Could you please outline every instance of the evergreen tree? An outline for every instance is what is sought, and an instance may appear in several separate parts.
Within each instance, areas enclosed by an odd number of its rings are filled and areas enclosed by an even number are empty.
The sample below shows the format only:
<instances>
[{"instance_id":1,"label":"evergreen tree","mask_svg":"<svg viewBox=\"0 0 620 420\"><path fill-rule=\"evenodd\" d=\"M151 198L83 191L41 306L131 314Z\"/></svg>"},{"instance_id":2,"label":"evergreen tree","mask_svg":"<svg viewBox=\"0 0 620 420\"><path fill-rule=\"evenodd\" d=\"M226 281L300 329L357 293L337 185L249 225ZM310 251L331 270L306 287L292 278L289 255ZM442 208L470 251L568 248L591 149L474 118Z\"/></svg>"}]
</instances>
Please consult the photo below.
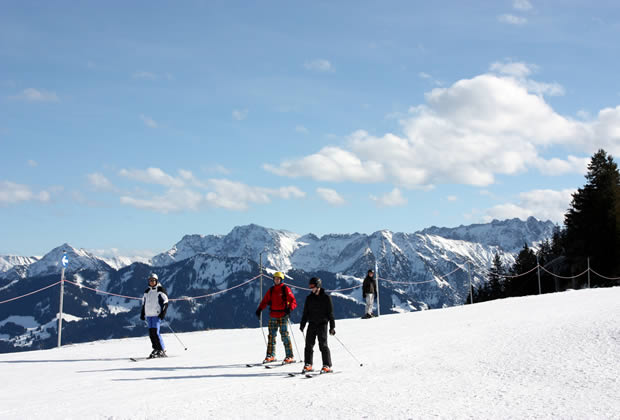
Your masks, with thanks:
<instances>
[{"instance_id":1,"label":"evergreen tree","mask_svg":"<svg viewBox=\"0 0 620 420\"><path fill-rule=\"evenodd\" d=\"M507 296L520 296L538 294L538 287L537 274L534 270L526 275L521 275L533 269L537 264L536 256L532 249L525 243L523 248L519 253L511 270L511 274L519 277L510 278L506 283L506 292Z\"/></svg>"},{"instance_id":2,"label":"evergreen tree","mask_svg":"<svg viewBox=\"0 0 620 420\"><path fill-rule=\"evenodd\" d=\"M502 285L501 276L504 275L504 269L498 252L494 254L493 264L490 269L489 278L488 282L490 291L489 290L490 299L496 299L501 297L503 292Z\"/></svg>"},{"instance_id":3,"label":"evergreen tree","mask_svg":"<svg viewBox=\"0 0 620 420\"><path fill-rule=\"evenodd\" d=\"M611 156L601 149L593 155L586 176L587 183L575 193L570 207L565 217L566 234L564 244L571 266L572 273L583 271L586 267L586 258L590 257L590 264L592 268L602 274L613 277L619 273L620 263L620 175L617 165Z\"/></svg>"}]
</instances>

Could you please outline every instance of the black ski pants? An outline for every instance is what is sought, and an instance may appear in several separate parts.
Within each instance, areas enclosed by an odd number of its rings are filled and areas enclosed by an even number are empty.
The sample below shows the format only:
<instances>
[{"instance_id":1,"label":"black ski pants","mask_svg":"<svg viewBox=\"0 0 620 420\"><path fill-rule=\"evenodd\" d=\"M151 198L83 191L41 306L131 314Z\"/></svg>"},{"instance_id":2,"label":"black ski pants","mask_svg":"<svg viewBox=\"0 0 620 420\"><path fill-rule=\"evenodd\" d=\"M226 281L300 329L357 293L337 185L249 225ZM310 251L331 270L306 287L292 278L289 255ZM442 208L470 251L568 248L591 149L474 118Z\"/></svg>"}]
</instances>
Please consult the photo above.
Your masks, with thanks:
<instances>
[{"instance_id":1,"label":"black ski pants","mask_svg":"<svg viewBox=\"0 0 620 420\"><path fill-rule=\"evenodd\" d=\"M330 350L329 350L327 341L328 327L328 322L319 324L313 323L309 323L306 338L305 353L304 351L305 364L313 365L313 350L317 336L318 338L319 346L322 356L323 365L331 367L332 366Z\"/></svg>"}]
</instances>

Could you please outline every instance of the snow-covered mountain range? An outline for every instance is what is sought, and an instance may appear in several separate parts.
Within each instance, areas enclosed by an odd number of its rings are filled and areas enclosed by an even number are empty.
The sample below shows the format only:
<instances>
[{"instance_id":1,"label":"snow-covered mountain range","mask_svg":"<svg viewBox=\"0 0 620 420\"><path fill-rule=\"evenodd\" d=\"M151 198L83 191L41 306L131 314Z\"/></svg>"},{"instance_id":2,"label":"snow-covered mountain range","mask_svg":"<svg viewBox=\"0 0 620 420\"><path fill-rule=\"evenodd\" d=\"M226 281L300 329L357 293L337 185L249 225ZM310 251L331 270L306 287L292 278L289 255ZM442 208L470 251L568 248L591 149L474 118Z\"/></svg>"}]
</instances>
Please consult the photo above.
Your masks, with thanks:
<instances>
[{"instance_id":1,"label":"snow-covered mountain range","mask_svg":"<svg viewBox=\"0 0 620 420\"><path fill-rule=\"evenodd\" d=\"M67 244L59 246L40 258L3 258L5 270L0 273L0 293L8 298L22 295L58 281L63 252L67 253L69 260L65 278L80 286L65 285L65 315L69 321L62 336L72 342L137 334L139 301L130 297L141 297L149 271L156 271L171 298L201 296L225 290L257 276L262 262L265 272L284 271L296 294L303 296L306 292L296 288L305 287L309 278L316 275L322 278L327 289L337 291L332 293L337 318L360 316L363 308L360 284L367 270L378 266L381 313L404 312L463 304L468 293L470 277L474 287L483 283L494 256L497 252L507 268L513 263L515 255L526 243L531 246L552 235L554 224L530 218L525 221L516 219L452 228L430 228L414 233L379 231L369 234L329 234L321 237L311 234L304 235L255 225L238 226L226 235L186 235L169 250L153 257L149 263L137 262L121 267L122 258L113 262ZM20 300L0 305L0 351L53 346L58 305L58 288L54 287ZM205 298L177 302L170 306L169 315L180 330L253 326L256 322L254 311L260 298L261 284L257 279L246 286ZM112 296L94 292L83 286L123 296ZM264 292L269 285L270 279L263 279ZM297 313L292 313L293 320L301 316Z\"/></svg>"}]
</instances>

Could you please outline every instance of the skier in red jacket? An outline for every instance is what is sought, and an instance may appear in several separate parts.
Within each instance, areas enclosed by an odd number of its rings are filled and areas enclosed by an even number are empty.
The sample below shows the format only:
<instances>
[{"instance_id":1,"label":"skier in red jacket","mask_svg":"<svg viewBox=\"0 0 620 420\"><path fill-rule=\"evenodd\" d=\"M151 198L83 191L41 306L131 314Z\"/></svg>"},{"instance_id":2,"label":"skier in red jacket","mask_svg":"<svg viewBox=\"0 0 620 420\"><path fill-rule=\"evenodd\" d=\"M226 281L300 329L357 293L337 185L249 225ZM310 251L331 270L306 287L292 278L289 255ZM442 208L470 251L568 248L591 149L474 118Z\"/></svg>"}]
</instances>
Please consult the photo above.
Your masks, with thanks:
<instances>
[{"instance_id":1,"label":"skier in red jacket","mask_svg":"<svg viewBox=\"0 0 620 420\"><path fill-rule=\"evenodd\" d=\"M266 356L263 363L275 361L275 353L277 332L279 328L286 355L283 364L295 363L292 346L288 330L290 312L295 309L297 305L295 297L289 287L283 283L284 275L282 272L276 272L273 276L274 285L266 293L259 306L256 311L257 317L260 317L261 311L270 305L270 318L268 324L268 342Z\"/></svg>"}]
</instances>

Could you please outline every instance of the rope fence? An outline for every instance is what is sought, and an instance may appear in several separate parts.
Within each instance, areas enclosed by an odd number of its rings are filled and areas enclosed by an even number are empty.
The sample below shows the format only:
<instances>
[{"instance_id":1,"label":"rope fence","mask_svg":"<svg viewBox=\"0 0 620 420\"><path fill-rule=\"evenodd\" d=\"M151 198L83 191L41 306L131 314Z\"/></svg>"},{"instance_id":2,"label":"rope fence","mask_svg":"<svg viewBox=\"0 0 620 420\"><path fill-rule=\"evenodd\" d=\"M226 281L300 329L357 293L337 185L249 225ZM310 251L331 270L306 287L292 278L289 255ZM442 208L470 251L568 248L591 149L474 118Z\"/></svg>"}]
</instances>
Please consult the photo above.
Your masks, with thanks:
<instances>
[{"instance_id":1,"label":"rope fence","mask_svg":"<svg viewBox=\"0 0 620 420\"><path fill-rule=\"evenodd\" d=\"M502 278L516 278L528 275L535 270L539 268L543 271L558 278L565 279L574 279L590 272L604 279L615 281L620 280L620 277L608 277L601 274L590 268L588 268L581 273L573 276L561 276L550 271L539 264L526 272L515 275L510 275L494 273L484 268L479 267L475 270L488 274L494 274ZM108 295L127 299L142 300L142 297L128 296L105 291L87 286L66 279L56 282L44 287L28 293L1 301L0 304L4 304L24 298L58 285L64 281L75 286L93 291L100 294ZM182 297L168 299L172 302L179 301L190 301L215 296L244 286L258 279L262 276L271 279L271 276L260 274L232 287L215 292L197 296ZM378 277L377 280L381 280L389 283L396 284L416 285L437 282L453 274L459 270L467 272L468 270L457 264L457 268L448 273L430 280L413 282L399 281ZM362 284L350 287L337 289L325 289L329 292L340 292L354 290L362 287ZM311 291L311 289L287 283L289 287L300 290ZM293 277L287 276L291 280L296 281Z\"/></svg>"}]
</instances>

